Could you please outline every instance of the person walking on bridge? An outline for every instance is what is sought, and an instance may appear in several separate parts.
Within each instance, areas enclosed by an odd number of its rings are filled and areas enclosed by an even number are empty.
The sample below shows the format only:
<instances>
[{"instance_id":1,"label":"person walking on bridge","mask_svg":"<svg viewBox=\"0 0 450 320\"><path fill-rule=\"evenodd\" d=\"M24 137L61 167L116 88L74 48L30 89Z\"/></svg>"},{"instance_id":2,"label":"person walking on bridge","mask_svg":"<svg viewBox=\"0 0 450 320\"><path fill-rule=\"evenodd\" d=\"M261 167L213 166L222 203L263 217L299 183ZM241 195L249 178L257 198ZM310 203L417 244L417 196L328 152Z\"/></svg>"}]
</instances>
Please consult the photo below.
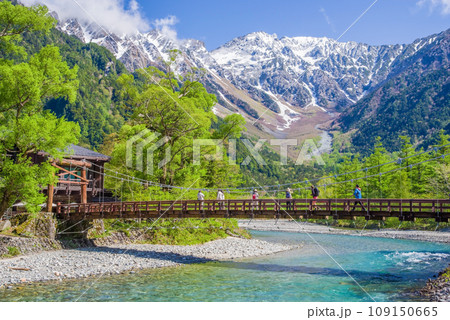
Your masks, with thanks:
<instances>
[{"instance_id":1,"label":"person walking on bridge","mask_svg":"<svg viewBox=\"0 0 450 320\"><path fill-rule=\"evenodd\" d=\"M316 186L312 185L311 186L311 190L313 199L316 200L318 197L320 193L319 189ZM312 204L314 210L317 210L318 209L316 203L316 201L313 201Z\"/></svg>"},{"instance_id":2,"label":"person walking on bridge","mask_svg":"<svg viewBox=\"0 0 450 320\"><path fill-rule=\"evenodd\" d=\"M286 204L287 210L291 210L291 203L292 197L292 193L290 188L287 188L286 193Z\"/></svg>"},{"instance_id":3,"label":"person walking on bridge","mask_svg":"<svg viewBox=\"0 0 450 320\"><path fill-rule=\"evenodd\" d=\"M224 210L225 206L224 199L225 201L225 196L222 190L219 189L217 193L217 200L219 200L218 202L220 210Z\"/></svg>"},{"instance_id":4,"label":"person walking on bridge","mask_svg":"<svg viewBox=\"0 0 450 320\"><path fill-rule=\"evenodd\" d=\"M356 184L355 189L353 194L356 200L354 203L354 205L351 211L355 211L356 205L359 204L362 208L363 211L367 211L366 210L363 205L361 201L357 199L361 199L362 198L362 194L361 189L358 184L357 186Z\"/></svg>"},{"instance_id":5,"label":"person walking on bridge","mask_svg":"<svg viewBox=\"0 0 450 320\"><path fill-rule=\"evenodd\" d=\"M203 205L205 197L205 196L200 189L197 195L197 200L200 201L200 210L203 210Z\"/></svg>"},{"instance_id":6,"label":"person walking on bridge","mask_svg":"<svg viewBox=\"0 0 450 320\"><path fill-rule=\"evenodd\" d=\"M257 203L258 203L259 195L257 191L257 189L254 189L253 193L252 194L252 201L253 199L252 206L252 210L254 209L258 210L259 209Z\"/></svg>"}]
</instances>

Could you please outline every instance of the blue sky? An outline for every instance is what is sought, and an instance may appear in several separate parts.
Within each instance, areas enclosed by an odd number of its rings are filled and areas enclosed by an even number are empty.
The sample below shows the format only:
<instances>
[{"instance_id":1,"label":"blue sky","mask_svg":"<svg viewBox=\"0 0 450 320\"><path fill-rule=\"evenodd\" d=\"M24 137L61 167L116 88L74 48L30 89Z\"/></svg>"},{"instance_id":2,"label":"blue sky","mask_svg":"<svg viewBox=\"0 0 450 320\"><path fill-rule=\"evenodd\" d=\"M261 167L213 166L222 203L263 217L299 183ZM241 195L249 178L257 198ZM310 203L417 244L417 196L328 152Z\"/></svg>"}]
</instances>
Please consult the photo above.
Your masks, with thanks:
<instances>
[{"instance_id":1,"label":"blue sky","mask_svg":"<svg viewBox=\"0 0 450 320\"><path fill-rule=\"evenodd\" d=\"M217 1L195 0L148 1L138 0L142 16L155 25L155 21L170 16L177 17L169 21L178 23L166 27L175 31L180 39L193 38L204 41L209 50L214 49L232 39L256 31L264 31L268 33L276 33L279 37L286 36L303 36L326 37L337 39L369 6L373 5L362 18L339 39L343 41L354 41L375 44L409 43L419 38L448 29L450 25L450 0L379 0L373 4L375 0L318 0L314 1L296 0L279 0L275 1L263 0L252 1L238 0ZM159 26L165 20L160 20Z\"/></svg>"},{"instance_id":2,"label":"blue sky","mask_svg":"<svg viewBox=\"0 0 450 320\"><path fill-rule=\"evenodd\" d=\"M263 31L271 34L276 33L279 37L286 36L292 37L297 36L327 37L344 41L353 41L371 44L391 44L410 43L416 39L446 30L450 27L450 0L274 0L231 0L223 1L201 0L29 0L20 0L27 5L43 3L59 14L60 18L74 18L97 23L118 34L133 33L137 30L144 32L156 27L160 29L170 37L180 39L192 38L204 41L208 50L212 50L235 38L252 32Z\"/></svg>"}]
</instances>

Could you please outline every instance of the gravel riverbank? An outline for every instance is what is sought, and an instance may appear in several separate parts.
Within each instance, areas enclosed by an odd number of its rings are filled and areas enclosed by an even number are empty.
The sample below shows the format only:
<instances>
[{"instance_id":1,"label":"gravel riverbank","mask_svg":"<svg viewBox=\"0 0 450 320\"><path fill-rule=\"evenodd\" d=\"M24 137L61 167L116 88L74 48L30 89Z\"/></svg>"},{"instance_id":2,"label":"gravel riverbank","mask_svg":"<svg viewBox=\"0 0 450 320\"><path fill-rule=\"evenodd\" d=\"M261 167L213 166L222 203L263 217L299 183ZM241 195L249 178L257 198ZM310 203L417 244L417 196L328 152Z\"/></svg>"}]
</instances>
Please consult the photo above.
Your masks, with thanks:
<instances>
[{"instance_id":1,"label":"gravel riverbank","mask_svg":"<svg viewBox=\"0 0 450 320\"><path fill-rule=\"evenodd\" d=\"M106 246L42 252L13 258L0 260L0 287L7 288L14 284L44 281L81 278L93 276L119 274L127 271L174 266L183 264L198 263L213 260L224 260L266 255L299 247L267 242L253 239L230 238L212 241L202 245L184 246L155 245L143 244L121 244Z\"/></svg>"},{"instance_id":2,"label":"gravel riverbank","mask_svg":"<svg viewBox=\"0 0 450 320\"><path fill-rule=\"evenodd\" d=\"M450 243L450 231L432 231L410 230L394 230L390 229L372 230L366 230L341 229L305 222L300 222L285 220L280 220L276 223L272 220L239 220L239 227L250 230L267 231L279 231L305 233L316 234L333 234L354 235L371 237L390 238L436 242L443 243Z\"/></svg>"}]
</instances>

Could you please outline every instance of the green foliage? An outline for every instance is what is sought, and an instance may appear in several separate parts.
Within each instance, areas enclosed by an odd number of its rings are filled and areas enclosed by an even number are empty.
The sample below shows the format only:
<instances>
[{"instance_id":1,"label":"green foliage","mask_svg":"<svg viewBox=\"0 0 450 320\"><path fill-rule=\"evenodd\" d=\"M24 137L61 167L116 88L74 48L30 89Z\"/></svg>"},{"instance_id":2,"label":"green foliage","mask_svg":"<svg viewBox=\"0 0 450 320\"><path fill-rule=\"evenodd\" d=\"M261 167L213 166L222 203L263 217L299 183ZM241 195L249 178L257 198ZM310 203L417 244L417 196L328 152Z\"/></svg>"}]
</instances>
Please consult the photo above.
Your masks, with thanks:
<instances>
[{"instance_id":1,"label":"green foliage","mask_svg":"<svg viewBox=\"0 0 450 320\"><path fill-rule=\"evenodd\" d=\"M41 209L37 206L45 201L45 197L40 193L42 186L53 183L55 169L47 162L36 164L31 161L30 156L39 152L45 153L51 158L58 158L68 144L77 142L79 135L79 126L42 110L45 100L56 97L63 97L70 101L74 101L78 83L76 79L77 67L70 68L61 58L58 48L51 46L46 46L28 58L24 55L19 63L8 59L8 52L2 52L0 63L0 198L0 215L15 202L20 200L26 203L26 208L31 212L35 212ZM14 6L7 2L1 2L0 7L6 11L0 14L0 25L5 27L0 36L0 41L4 47L14 48L14 52L24 51L17 46L24 31L47 30L53 25L54 20L46 16L47 10L41 6L29 8L18 5Z\"/></svg>"},{"instance_id":2,"label":"green foliage","mask_svg":"<svg viewBox=\"0 0 450 320\"><path fill-rule=\"evenodd\" d=\"M383 173L390 171L394 168L394 164L391 164L380 166L379 165L387 163L393 160L387 152L383 146L380 138L377 138L375 143L374 150L372 154L366 158L365 163L365 168L376 167L367 171L368 178L363 180L365 184L366 190L366 197L371 198L384 198L389 192L390 184L387 179L393 176L383 175Z\"/></svg>"},{"instance_id":3,"label":"green foliage","mask_svg":"<svg viewBox=\"0 0 450 320\"><path fill-rule=\"evenodd\" d=\"M358 155L333 153L328 157L324 157L326 172L330 177L317 182L321 189L321 197L328 198L353 198L353 192L357 183L361 188L363 198L448 198L450 191L450 181L448 168L450 163L450 156L444 156L450 152L448 146L442 147L449 143L448 136L441 131L439 143L434 146L438 149L425 152L421 149L417 150L411 145L409 137L403 136L397 137L402 148L398 152L388 153L378 137L371 152L366 157L362 158ZM308 196L308 191L302 191L302 195ZM305 187L295 185L294 188Z\"/></svg>"},{"instance_id":4,"label":"green foliage","mask_svg":"<svg viewBox=\"0 0 450 320\"><path fill-rule=\"evenodd\" d=\"M265 144L258 151L266 164L261 164L256 161L242 141L242 139L237 141L237 150L236 163L239 165L243 175L243 186L274 185L288 183L321 177L327 174L330 170L329 166L320 166L317 161L306 161L301 165L296 165L291 159L287 159L285 166L280 161L280 155ZM257 143L256 139L249 139L253 146ZM247 164L243 163L247 157L250 157L250 162ZM328 155L323 155L324 160L328 158ZM296 185L293 188L301 187ZM331 159L328 163L332 163Z\"/></svg>"},{"instance_id":5,"label":"green foliage","mask_svg":"<svg viewBox=\"0 0 450 320\"><path fill-rule=\"evenodd\" d=\"M12 246L8 246L7 248L8 252L7 254L4 254L0 257L5 258L9 258L20 255L21 253L20 249L16 247Z\"/></svg>"},{"instance_id":6,"label":"green foliage","mask_svg":"<svg viewBox=\"0 0 450 320\"><path fill-rule=\"evenodd\" d=\"M78 82L76 79L77 67L70 69L60 56L58 48L51 46L47 46L30 58L29 62L25 62L15 65L6 64L0 65L0 90L2 98L0 104L0 108L5 118L10 114L16 119L20 117L22 113L28 114L33 113L36 107L42 106L42 101L51 97L65 97L70 101L74 101Z\"/></svg>"},{"instance_id":7,"label":"green foliage","mask_svg":"<svg viewBox=\"0 0 450 320\"><path fill-rule=\"evenodd\" d=\"M309 222L325 225L328 225L339 228L350 229L357 229L362 230L363 228L366 230L390 229L403 230L429 230L433 231L439 229L444 229L450 226L450 223L439 223L439 226L434 219L426 219L422 218L415 221L405 221L401 222L396 218L388 218L384 221L373 221L375 220L366 221L364 217L356 217L355 220L334 220L333 218L317 220L313 219L306 220Z\"/></svg>"},{"instance_id":8,"label":"green foliage","mask_svg":"<svg viewBox=\"0 0 450 320\"><path fill-rule=\"evenodd\" d=\"M14 5L9 1L0 1L0 52L7 54L15 54L21 57L25 57L26 55L24 48L18 44L22 41L22 34L26 32L47 31L56 24L56 20L49 16L47 7L41 5L37 5L30 7L26 7L18 5ZM0 64L5 62L4 58L0 56Z\"/></svg>"},{"instance_id":9,"label":"green foliage","mask_svg":"<svg viewBox=\"0 0 450 320\"><path fill-rule=\"evenodd\" d=\"M46 162L39 164L33 164L28 154L40 152L45 152L54 158L60 158L63 150L69 143L74 143L79 135L79 128L77 124L66 121L48 113L38 113L33 115L20 117L17 122L13 122L6 125L0 126L4 130L0 137L0 161L1 165L0 176L2 183L0 186L0 195L2 200L0 207L0 212L4 212L10 205L19 200L26 202L27 208L30 212L35 212L40 209L38 205L45 202L45 197L41 192L41 187L55 181L53 175L56 169Z\"/></svg>"},{"instance_id":10,"label":"green foliage","mask_svg":"<svg viewBox=\"0 0 450 320\"><path fill-rule=\"evenodd\" d=\"M132 231L137 231L141 236L135 241L142 243L176 245L189 245L200 244L218 239L225 238L232 235L248 238L251 236L245 230L239 229L237 220L233 219L182 219L178 220L168 219L161 219L156 222L150 221L143 221L139 222L130 220L105 220L105 234L98 236L102 237L110 235L117 232L123 232L129 237Z\"/></svg>"},{"instance_id":11,"label":"green foliage","mask_svg":"<svg viewBox=\"0 0 450 320\"><path fill-rule=\"evenodd\" d=\"M440 274L440 277L445 280L445 282L450 282L450 267L446 269Z\"/></svg>"},{"instance_id":12,"label":"green foliage","mask_svg":"<svg viewBox=\"0 0 450 320\"><path fill-rule=\"evenodd\" d=\"M117 134L111 135L106 139L103 149L111 152L112 160L108 167L113 170L145 180L158 182L165 185L174 185L186 187L220 187L224 188L238 184L240 179L239 168L229 164L226 148L221 147L227 145L229 139L239 137L246 122L240 115L233 115L226 118L216 130L211 129L212 123L217 120L211 109L216 102L215 96L207 93L206 89L196 79L196 70L184 77L176 76L170 69L170 61L166 65L169 71L165 73L153 67L137 71L135 76L123 75L116 80L120 87L119 96L124 102L125 107L132 111L131 119ZM124 199L140 199L171 198L184 195L184 190L171 190L165 195L157 188L111 178L106 181L108 187L114 189L116 195ZM135 138L134 145L143 144L141 154L133 153L131 162L136 165L135 169L127 167L127 142ZM211 142L215 145L200 145L194 150L195 142ZM194 151L198 154L198 158L194 158ZM146 164L139 168L141 163Z\"/></svg>"},{"instance_id":13,"label":"green foliage","mask_svg":"<svg viewBox=\"0 0 450 320\"><path fill-rule=\"evenodd\" d=\"M350 108L344 111L340 118L341 123L344 133L357 128L352 136L352 145L349 151L357 151L367 155L377 136L381 137L381 141L391 152L399 149L401 141L397 139L399 135L405 135L411 138L414 143L424 147L434 144L437 138L440 129L444 129L449 133L450 105L450 85L448 81L450 70L444 66L438 69L424 72L419 66L417 71L414 66L408 66L405 72L388 81L380 88L367 96Z\"/></svg>"},{"instance_id":14,"label":"green foliage","mask_svg":"<svg viewBox=\"0 0 450 320\"><path fill-rule=\"evenodd\" d=\"M36 38L33 34L24 34L24 40L27 44L27 52L32 53L37 52L46 46L51 45L59 48L61 56L69 66L78 68L78 76L79 84L75 100L69 100L63 97L54 97L45 101L45 108L70 121L75 121L80 125L82 134L81 141L87 146L98 148L103 142L105 136L118 131L123 124L127 113L120 107L121 100L117 93L118 85L116 81L120 74L128 73L122 63L115 59L114 55L105 48L93 43L85 44L73 36L69 36L53 28L48 34Z\"/></svg>"}]
</instances>

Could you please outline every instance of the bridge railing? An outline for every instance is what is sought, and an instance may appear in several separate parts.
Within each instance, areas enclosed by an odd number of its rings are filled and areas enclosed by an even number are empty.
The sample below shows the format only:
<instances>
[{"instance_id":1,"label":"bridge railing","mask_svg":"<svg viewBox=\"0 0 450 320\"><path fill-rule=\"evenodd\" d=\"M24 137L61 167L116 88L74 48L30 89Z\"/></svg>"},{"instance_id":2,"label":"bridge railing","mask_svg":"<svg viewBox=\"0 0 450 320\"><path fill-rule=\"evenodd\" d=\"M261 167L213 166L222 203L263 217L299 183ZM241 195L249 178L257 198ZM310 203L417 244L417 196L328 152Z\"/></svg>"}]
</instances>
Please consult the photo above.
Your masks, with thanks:
<instances>
[{"instance_id":1,"label":"bridge railing","mask_svg":"<svg viewBox=\"0 0 450 320\"><path fill-rule=\"evenodd\" d=\"M446 199L311 199L261 199L257 200L245 199L236 200L209 200L199 201L195 200L161 201L115 202L76 204L57 204L56 211L58 217L112 218L131 217L139 217L151 214L173 216L177 214L187 217L214 213L219 216L247 215L248 214L264 216L283 215L326 217L332 215L337 218L359 216L364 216L369 219L383 217L397 217L404 220L408 220L416 218L435 218L444 220L450 218L450 200Z\"/></svg>"}]
</instances>

